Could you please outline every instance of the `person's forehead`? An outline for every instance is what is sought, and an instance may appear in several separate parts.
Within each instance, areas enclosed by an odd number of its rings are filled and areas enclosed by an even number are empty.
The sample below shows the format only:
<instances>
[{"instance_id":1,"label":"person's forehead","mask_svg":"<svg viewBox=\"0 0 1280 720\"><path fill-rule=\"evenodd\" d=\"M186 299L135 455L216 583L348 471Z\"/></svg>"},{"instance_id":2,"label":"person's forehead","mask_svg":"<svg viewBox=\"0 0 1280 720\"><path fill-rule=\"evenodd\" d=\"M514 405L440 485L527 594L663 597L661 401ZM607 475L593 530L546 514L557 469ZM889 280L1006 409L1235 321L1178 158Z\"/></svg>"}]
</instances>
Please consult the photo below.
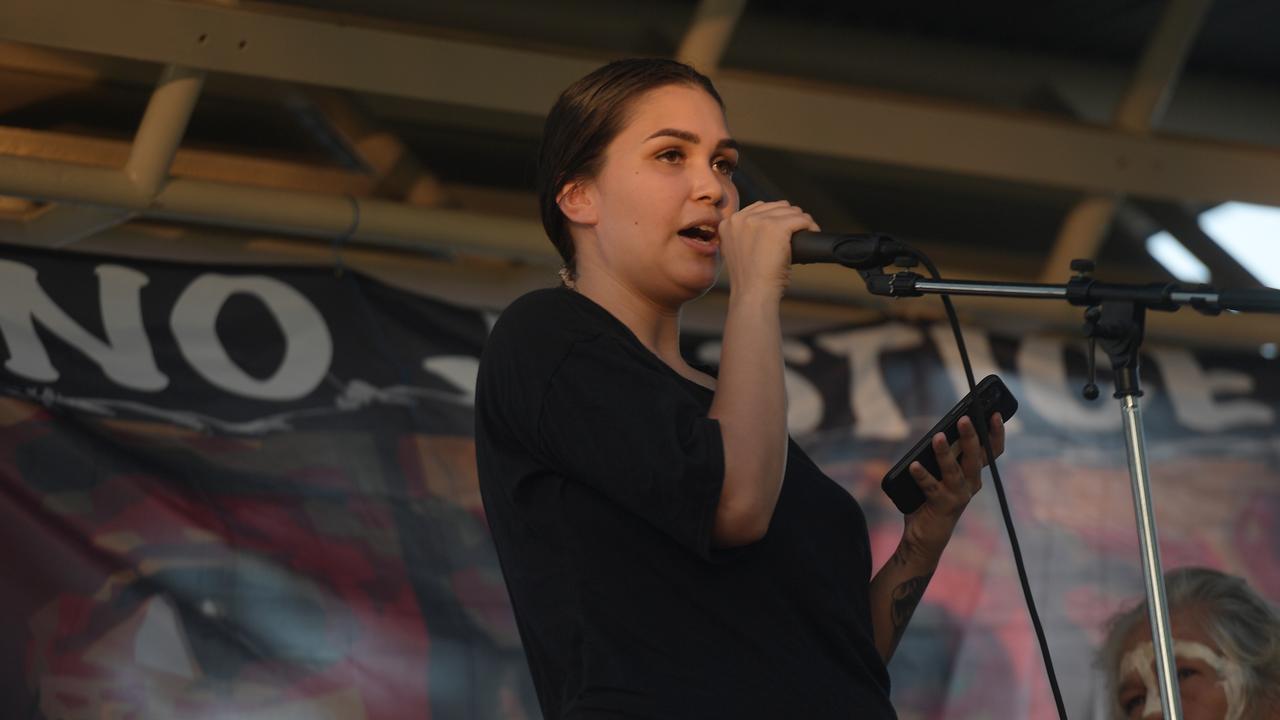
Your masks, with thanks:
<instances>
[{"instance_id":1,"label":"person's forehead","mask_svg":"<svg viewBox=\"0 0 1280 720\"><path fill-rule=\"evenodd\" d=\"M1170 612L1170 628L1173 639L1204 644L1215 652L1221 652L1217 644L1210 635L1204 625L1202 612L1194 608L1178 608ZM1122 655L1129 652L1143 643L1151 642L1152 637L1149 621L1145 615L1127 635L1122 650Z\"/></svg>"},{"instance_id":2,"label":"person's forehead","mask_svg":"<svg viewBox=\"0 0 1280 720\"><path fill-rule=\"evenodd\" d=\"M701 141L715 144L729 136L724 114L717 101L702 89L683 85L669 85L650 90L635 100L630 112L629 122L622 133L642 141L658 130L670 128L688 131L698 135Z\"/></svg>"}]
</instances>

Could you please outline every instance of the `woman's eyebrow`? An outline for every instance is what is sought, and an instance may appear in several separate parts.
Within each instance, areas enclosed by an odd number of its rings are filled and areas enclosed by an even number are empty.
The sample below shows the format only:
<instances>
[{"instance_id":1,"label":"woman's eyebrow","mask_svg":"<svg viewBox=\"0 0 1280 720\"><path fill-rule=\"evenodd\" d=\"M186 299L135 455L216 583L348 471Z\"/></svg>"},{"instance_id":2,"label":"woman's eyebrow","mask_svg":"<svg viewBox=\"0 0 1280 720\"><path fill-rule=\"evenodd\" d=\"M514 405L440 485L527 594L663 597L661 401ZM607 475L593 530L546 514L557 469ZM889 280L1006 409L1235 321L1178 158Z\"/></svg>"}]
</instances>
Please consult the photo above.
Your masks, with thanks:
<instances>
[{"instance_id":1,"label":"woman's eyebrow","mask_svg":"<svg viewBox=\"0 0 1280 720\"><path fill-rule=\"evenodd\" d=\"M701 140L700 136L694 133L684 130L673 128L663 128L653 133L644 140L646 141L660 137L673 137L692 144L699 144ZM716 148L728 148L737 150L741 147L738 142L730 138L726 138L721 140L716 144Z\"/></svg>"}]
</instances>

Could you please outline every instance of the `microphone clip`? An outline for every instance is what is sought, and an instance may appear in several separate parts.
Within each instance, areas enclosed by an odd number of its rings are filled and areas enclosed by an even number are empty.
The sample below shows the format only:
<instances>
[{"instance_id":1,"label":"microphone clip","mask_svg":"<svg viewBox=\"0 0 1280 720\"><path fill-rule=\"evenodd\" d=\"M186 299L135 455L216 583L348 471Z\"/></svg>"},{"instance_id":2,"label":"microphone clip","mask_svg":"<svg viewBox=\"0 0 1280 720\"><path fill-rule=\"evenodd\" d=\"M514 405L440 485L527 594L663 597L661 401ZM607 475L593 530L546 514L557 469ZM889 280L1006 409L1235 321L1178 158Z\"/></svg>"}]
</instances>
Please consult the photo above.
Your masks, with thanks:
<instances>
[{"instance_id":1,"label":"microphone clip","mask_svg":"<svg viewBox=\"0 0 1280 720\"><path fill-rule=\"evenodd\" d=\"M919 297L924 294L916 288L916 283L924 277L920 274L906 270L896 272L891 274L883 272L883 267L879 270L864 270L860 271L869 292L873 294L897 298L912 297Z\"/></svg>"}]
</instances>

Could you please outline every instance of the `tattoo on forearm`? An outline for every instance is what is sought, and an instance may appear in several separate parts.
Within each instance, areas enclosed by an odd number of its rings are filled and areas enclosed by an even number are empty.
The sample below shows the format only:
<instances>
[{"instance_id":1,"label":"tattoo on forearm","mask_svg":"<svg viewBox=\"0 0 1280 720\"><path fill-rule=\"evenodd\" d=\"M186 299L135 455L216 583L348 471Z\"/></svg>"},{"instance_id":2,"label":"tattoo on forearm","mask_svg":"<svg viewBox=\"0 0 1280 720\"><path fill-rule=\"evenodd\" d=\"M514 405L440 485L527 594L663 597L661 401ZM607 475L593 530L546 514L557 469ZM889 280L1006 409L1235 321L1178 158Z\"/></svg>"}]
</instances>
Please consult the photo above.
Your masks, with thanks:
<instances>
[{"instance_id":1,"label":"tattoo on forearm","mask_svg":"<svg viewBox=\"0 0 1280 720\"><path fill-rule=\"evenodd\" d=\"M931 572L929 575L918 576L906 581L893 590L891 598L892 646L896 647L905 631L906 627L922 597L932 576Z\"/></svg>"},{"instance_id":2,"label":"tattoo on forearm","mask_svg":"<svg viewBox=\"0 0 1280 720\"><path fill-rule=\"evenodd\" d=\"M891 557L891 561L900 566L907 566L907 560L901 546L898 546Z\"/></svg>"}]
</instances>

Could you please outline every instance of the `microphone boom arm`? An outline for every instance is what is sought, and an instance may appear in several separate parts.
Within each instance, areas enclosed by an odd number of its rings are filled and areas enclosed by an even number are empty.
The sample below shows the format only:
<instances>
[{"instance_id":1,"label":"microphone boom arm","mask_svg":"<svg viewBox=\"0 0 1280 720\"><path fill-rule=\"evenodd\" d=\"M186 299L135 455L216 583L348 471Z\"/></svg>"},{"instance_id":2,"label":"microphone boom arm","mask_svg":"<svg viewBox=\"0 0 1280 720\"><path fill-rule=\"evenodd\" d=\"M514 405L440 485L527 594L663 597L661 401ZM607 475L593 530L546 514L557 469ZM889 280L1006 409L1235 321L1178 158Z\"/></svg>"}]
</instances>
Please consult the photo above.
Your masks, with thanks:
<instances>
[{"instance_id":1,"label":"microphone boom arm","mask_svg":"<svg viewBox=\"0 0 1280 720\"><path fill-rule=\"evenodd\" d=\"M1099 283L1083 273L1077 275L1064 285L1029 283L1009 283L962 280L928 280L918 273L903 271L894 273L863 273L868 289L871 294L894 297L916 297L926 294L1017 297L1033 299L1063 299L1076 306L1092 306L1108 301L1131 301L1150 309L1172 312L1187 304L1200 312L1212 315L1224 311L1280 313L1280 290L1264 288L1258 289L1217 290L1207 285L1187 285L1178 283L1136 284Z\"/></svg>"}]
</instances>

